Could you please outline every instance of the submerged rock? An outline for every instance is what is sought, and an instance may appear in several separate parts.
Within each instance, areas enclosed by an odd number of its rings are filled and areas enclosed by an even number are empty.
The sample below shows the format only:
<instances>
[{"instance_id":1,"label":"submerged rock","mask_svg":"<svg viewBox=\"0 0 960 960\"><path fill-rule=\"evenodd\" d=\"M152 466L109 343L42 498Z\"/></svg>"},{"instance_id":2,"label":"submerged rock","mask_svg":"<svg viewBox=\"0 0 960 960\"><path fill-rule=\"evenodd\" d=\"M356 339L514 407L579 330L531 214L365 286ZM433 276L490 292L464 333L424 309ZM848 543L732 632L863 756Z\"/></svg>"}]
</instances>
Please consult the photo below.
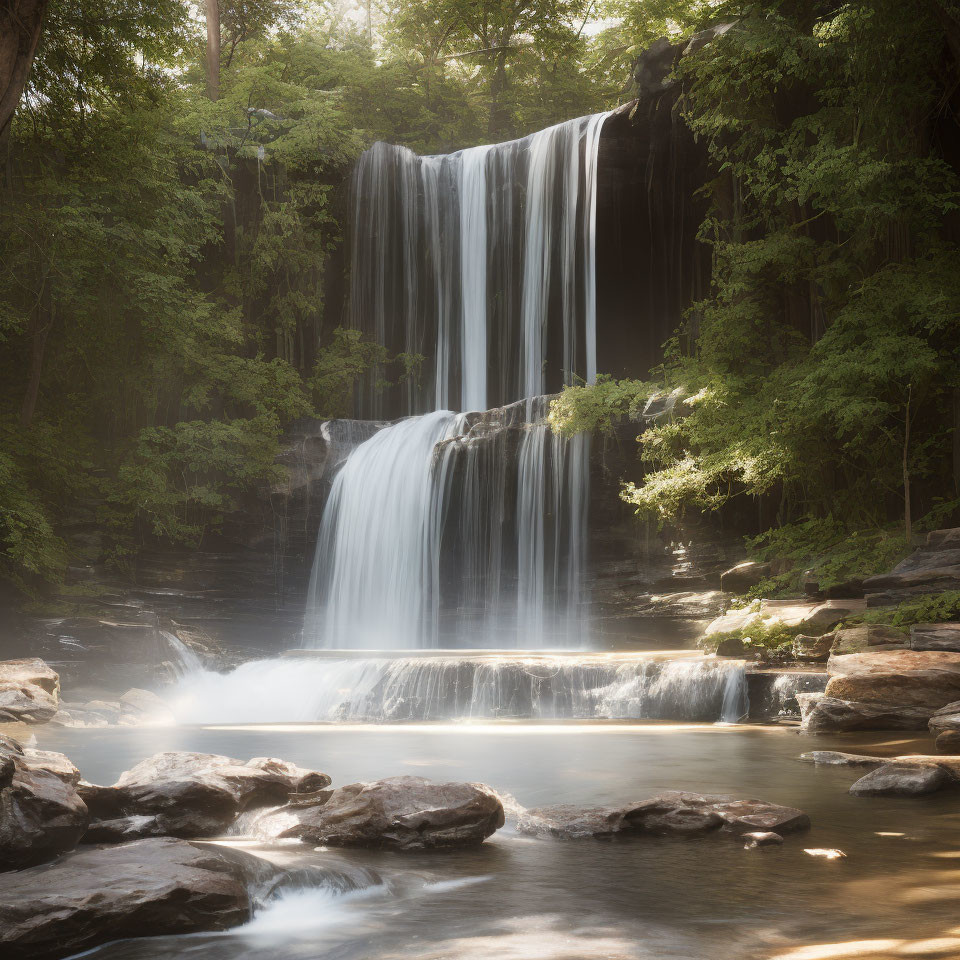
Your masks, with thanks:
<instances>
[{"instance_id":1,"label":"submerged rock","mask_svg":"<svg viewBox=\"0 0 960 960\"><path fill-rule=\"evenodd\" d=\"M481 784L457 782L437 783L420 777L400 776L367 783L354 783L334 790L314 804L292 803L270 812L256 822L258 834L280 837L297 837L305 842L342 846L370 846L407 850L473 846L479 844L504 824L504 811L500 800L491 789Z\"/></svg>"},{"instance_id":2,"label":"submerged rock","mask_svg":"<svg viewBox=\"0 0 960 960\"><path fill-rule=\"evenodd\" d=\"M845 766L863 766L878 767L887 762L885 758L881 758L833 751L814 751L801 754L800 760L820 765Z\"/></svg>"},{"instance_id":3,"label":"submerged rock","mask_svg":"<svg viewBox=\"0 0 960 960\"><path fill-rule=\"evenodd\" d=\"M850 787L849 792L856 796L917 796L932 793L955 782L948 772L935 764L923 763L895 762L885 764L858 780Z\"/></svg>"},{"instance_id":4,"label":"submerged rock","mask_svg":"<svg viewBox=\"0 0 960 960\"><path fill-rule=\"evenodd\" d=\"M806 829L810 826L809 817L800 810L759 800L738 800L727 796L705 795L682 792L669 792L635 804L613 807L581 807L574 805L558 805L531 809L524 812L518 820L517 828L519 832L531 835L564 839L603 838L616 834L637 833L682 836L699 835L719 831L743 834L775 832L779 834Z\"/></svg>"},{"instance_id":5,"label":"submerged rock","mask_svg":"<svg viewBox=\"0 0 960 960\"><path fill-rule=\"evenodd\" d=\"M64 755L44 751L24 750L17 741L4 737L0 741L0 870L17 869L42 862L76 846L88 825L89 813L77 790L78 772Z\"/></svg>"},{"instance_id":6,"label":"submerged rock","mask_svg":"<svg viewBox=\"0 0 960 960\"><path fill-rule=\"evenodd\" d=\"M58 674L43 661L37 658L0 661L0 722L45 723L56 714L59 707L60 682Z\"/></svg>"},{"instance_id":7,"label":"submerged rock","mask_svg":"<svg viewBox=\"0 0 960 960\"><path fill-rule=\"evenodd\" d=\"M34 868L0 877L0 954L20 960L63 957L115 939L225 929L248 920L251 911L243 866L208 847L202 849L184 841L159 838L104 848L88 848L69 855L54 865Z\"/></svg>"},{"instance_id":8,"label":"submerged rock","mask_svg":"<svg viewBox=\"0 0 960 960\"><path fill-rule=\"evenodd\" d=\"M285 802L291 794L318 789L330 784L327 774L305 770L285 761L268 758L257 758L244 762L217 755L172 752L157 754L124 773L113 786L107 787L81 782L79 789L94 819L88 837L91 842L111 842L146 836L204 837L223 832L245 809Z\"/></svg>"},{"instance_id":9,"label":"submerged rock","mask_svg":"<svg viewBox=\"0 0 960 960\"><path fill-rule=\"evenodd\" d=\"M778 845L782 845L783 841L783 837L779 834L774 832L753 832L742 835L746 841L745 849L754 849L765 846Z\"/></svg>"}]
</instances>

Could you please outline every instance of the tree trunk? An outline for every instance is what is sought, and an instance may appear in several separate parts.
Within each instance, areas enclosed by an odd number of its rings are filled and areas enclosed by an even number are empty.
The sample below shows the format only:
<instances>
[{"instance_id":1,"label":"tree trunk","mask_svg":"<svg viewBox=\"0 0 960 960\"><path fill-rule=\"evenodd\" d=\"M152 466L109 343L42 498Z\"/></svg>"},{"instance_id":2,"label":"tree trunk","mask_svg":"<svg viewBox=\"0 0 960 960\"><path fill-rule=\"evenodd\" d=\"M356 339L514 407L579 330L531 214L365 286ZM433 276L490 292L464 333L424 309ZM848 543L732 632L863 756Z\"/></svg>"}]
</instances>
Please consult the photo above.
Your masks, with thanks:
<instances>
[{"instance_id":1,"label":"tree trunk","mask_svg":"<svg viewBox=\"0 0 960 960\"><path fill-rule=\"evenodd\" d=\"M207 96L213 101L217 101L219 97L220 77L220 49L221 45L219 7L218 0L205 0L207 37L206 59L207 75Z\"/></svg>"},{"instance_id":2,"label":"tree trunk","mask_svg":"<svg viewBox=\"0 0 960 960\"><path fill-rule=\"evenodd\" d=\"M505 136L509 120L509 111L502 101L507 89L508 80L506 70L506 61L508 54L506 49L502 49L496 56L494 72L490 85L490 94L491 100L488 127L488 134L491 139L500 139ZM505 46L505 44L498 44L498 46Z\"/></svg>"},{"instance_id":3,"label":"tree trunk","mask_svg":"<svg viewBox=\"0 0 960 960\"><path fill-rule=\"evenodd\" d=\"M953 416L954 420L953 437L953 468L954 484L956 493L960 496L960 388L955 388L953 394Z\"/></svg>"},{"instance_id":4,"label":"tree trunk","mask_svg":"<svg viewBox=\"0 0 960 960\"><path fill-rule=\"evenodd\" d=\"M902 461L904 496L905 537L909 548L912 542L911 490L908 456L909 450L911 419L911 405L912 385L908 387L905 422L905 430Z\"/></svg>"},{"instance_id":5,"label":"tree trunk","mask_svg":"<svg viewBox=\"0 0 960 960\"><path fill-rule=\"evenodd\" d=\"M0 10L0 143L6 138L9 126L25 86L41 34L42 22L49 0L4 0Z\"/></svg>"},{"instance_id":6,"label":"tree trunk","mask_svg":"<svg viewBox=\"0 0 960 960\"><path fill-rule=\"evenodd\" d=\"M38 398L46 343L53 324L54 310L49 288L49 280L47 280L39 302L36 308L31 326L31 357L27 385L22 403L20 421L25 429L30 426L35 414Z\"/></svg>"}]
</instances>

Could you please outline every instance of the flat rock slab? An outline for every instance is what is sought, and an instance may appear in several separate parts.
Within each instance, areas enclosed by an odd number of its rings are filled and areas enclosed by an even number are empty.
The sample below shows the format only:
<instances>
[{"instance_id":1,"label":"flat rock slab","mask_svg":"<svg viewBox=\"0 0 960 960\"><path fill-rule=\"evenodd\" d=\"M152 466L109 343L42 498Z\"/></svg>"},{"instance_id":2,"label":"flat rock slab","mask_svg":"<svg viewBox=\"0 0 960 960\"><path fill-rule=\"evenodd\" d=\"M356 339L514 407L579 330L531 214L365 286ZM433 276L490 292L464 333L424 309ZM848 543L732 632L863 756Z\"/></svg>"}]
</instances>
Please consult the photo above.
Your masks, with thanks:
<instances>
[{"instance_id":1,"label":"flat rock slab","mask_svg":"<svg viewBox=\"0 0 960 960\"><path fill-rule=\"evenodd\" d=\"M44 723L53 718L59 709L60 677L42 660L35 658L0 661L0 722Z\"/></svg>"},{"instance_id":2,"label":"flat rock slab","mask_svg":"<svg viewBox=\"0 0 960 960\"><path fill-rule=\"evenodd\" d=\"M94 819L89 838L97 842L124 841L140 836L170 836L184 838L201 838L223 832L243 810L285 802L291 794L319 789L330 784L327 774L302 769L288 762L271 758L255 758L245 762L218 755L178 752L156 754L123 774L114 785L107 787L81 782L79 789Z\"/></svg>"},{"instance_id":3,"label":"flat rock slab","mask_svg":"<svg viewBox=\"0 0 960 960\"><path fill-rule=\"evenodd\" d=\"M944 769L933 763L894 762L886 764L872 771L857 781L850 787L849 792L855 796L919 796L929 794L951 785L956 781Z\"/></svg>"},{"instance_id":4,"label":"flat rock slab","mask_svg":"<svg viewBox=\"0 0 960 960\"><path fill-rule=\"evenodd\" d=\"M479 845L505 823L502 803L493 790L482 784L457 782L435 783L425 778L402 776L366 783L354 783L334 790L314 804L294 802L266 814L256 825L259 835L300 838L304 842L340 846L378 847L403 850L467 847Z\"/></svg>"},{"instance_id":5,"label":"flat rock slab","mask_svg":"<svg viewBox=\"0 0 960 960\"><path fill-rule=\"evenodd\" d=\"M960 677L960 653L937 651L920 651L906 649L902 650L884 650L852 654L831 656L827 665L827 672L832 676L860 676L878 674L950 674Z\"/></svg>"},{"instance_id":6,"label":"flat rock slab","mask_svg":"<svg viewBox=\"0 0 960 960\"><path fill-rule=\"evenodd\" d=\"M927 709L931 716L939 708L955 700L960 693L960 673L926 671L915 673L864 673L851 676L840 675L831 677L825 689L825 695L839 700L890 703Z\"/></svg>"},{"instance_id":7,"label":"flat rock slab","mask_svg":"<svg viewBox=\"0 0 960 960\"><path fill-rule=\"evenodd\" d=\"M910 629L910 645L913 650L922 651L944 651L960 653L960 623L942 623L940 624L913 624Z\"/></svg>"},{"instance_id":8,"label":"flat rock slab","mask_svg":"<svg viewBox=\"0 0 960 960\"><path fill-rule=\"evenodd\" d=\"M827 696L822 693L798 693L797 698L801 711L801 731L807 733L877 729L884 730L921 730L926 728L932 713L931 708L869 701L850 701Z\"/></svg>"},{"instance_id":9,"label":"flat rock slab","mask_svg":"<svg viewBox=\"0 0 960 960\"><path fill-rule=\"evenodd\" d=\"M228 859L210 847L200 848L184 841L156 838L115 846L82 849L53 864L0 876L0 954L13 960L63 957L115 939L226 929L246 921L251 913L245 872L236 859Z\"/></svg>"},{"instance_id":10,"label":"flat rock slab","mask_svg":"<svg viewBox=\"0 0 960 960\"><path fill-rule=\"evenodd\" d=\"M720 831L741 835L755 833L784 833L807 829L810 825L809 818L803 811L759 800L738 800L729 796L705 795L682 792L671 792L637 803L615 807L582 807L574 805L555 805L527 810L518 818L517 830L524 834L563 839L604 838L619 834L644 834L683 836L695 836Z\"/></svg>"},{"instance_id":11,"label":"flat rock slab","mask_svg":"<svg viewBox=\"0 0 960 960\"><path fill-rule=\"evenodd\" d=\"M88 825L89 813L77 790L79 773L66 757L57 753L25 749L15 740L3 736L0 740L0 870L18 869L48 860L76 846Z\"/></svg>"}]
</instances>

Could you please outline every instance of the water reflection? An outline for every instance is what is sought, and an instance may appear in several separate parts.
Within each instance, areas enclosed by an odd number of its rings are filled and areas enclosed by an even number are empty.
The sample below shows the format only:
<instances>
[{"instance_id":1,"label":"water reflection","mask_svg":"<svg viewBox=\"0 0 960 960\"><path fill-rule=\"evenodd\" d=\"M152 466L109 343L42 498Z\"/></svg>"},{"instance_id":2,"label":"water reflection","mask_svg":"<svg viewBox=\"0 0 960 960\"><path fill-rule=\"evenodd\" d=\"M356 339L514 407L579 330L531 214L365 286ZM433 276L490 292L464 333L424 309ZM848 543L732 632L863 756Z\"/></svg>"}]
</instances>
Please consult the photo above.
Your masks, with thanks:
<instances>
[{"instance_id":1,"label":"water reflection","mask_svg":"<svg viewBox=\"0 0 960 960\"><path fill-rule=\"evenodd\" d=\"M204 960L475 960L617 958L648 960L808 960L818 957L959 956L956 905L960 897L960 815L953 792L913 800L854 798L846 792L858 771L800 763L799 754L816 748L891 754L927 752L929 741L898 737L840 735L799 738L791 729L663 725L487 725L465 729L457 725L403 727L169 728L143 730L40 730L39 746L66 751L89 779L107 783L138 760L160 749L192 749L241 757L273 755L327 771L340 783L410 772L438 779L483 780L527 806L558 802L617 803L673 789L752 796L800 807L810 814L814 828L778 847L749 851L726 836L687 840L653 838L568 842L519 837L509 825L480 848L464 852L408 855L373 851L316 850L294 845L245 847L287 869L313 868L379 877L381 882L343 894L289 891L248 926L225 934L116 943L93 952L101 960L165 960L189 955ZM839 848L847 855L834 861L808 856L803 850Z\"/></svg>"}]
</instances>

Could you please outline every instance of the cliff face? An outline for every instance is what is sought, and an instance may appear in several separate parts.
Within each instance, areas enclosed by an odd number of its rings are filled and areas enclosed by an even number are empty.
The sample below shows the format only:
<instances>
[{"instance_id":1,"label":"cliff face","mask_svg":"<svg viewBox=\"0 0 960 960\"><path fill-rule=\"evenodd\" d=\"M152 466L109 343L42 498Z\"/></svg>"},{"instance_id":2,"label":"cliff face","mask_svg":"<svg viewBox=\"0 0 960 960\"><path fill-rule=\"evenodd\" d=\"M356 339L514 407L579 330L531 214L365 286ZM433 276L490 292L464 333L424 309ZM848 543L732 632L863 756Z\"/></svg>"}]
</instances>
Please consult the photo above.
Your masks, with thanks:
<instances>
[{"instance_id":1,"label":"cliff face","mask_svg":"<svg viewBox=\"0 0 960 960\"><path fill-rule=\"evenodd\" d=\"M675 333L686 309L704 294L710 277L710 251L695 238L706 213L707 200L697 192L713 177L705 149L697 142L679 114L683 83L671 76L682 59L730 28L723 24L676 45L662 38L637 58L632 77L637 97L614 112L603 125L598 160L597 263L598 369L615 377L643 377L663 359L662 344Z\"/></svg>"}]
</instances>

